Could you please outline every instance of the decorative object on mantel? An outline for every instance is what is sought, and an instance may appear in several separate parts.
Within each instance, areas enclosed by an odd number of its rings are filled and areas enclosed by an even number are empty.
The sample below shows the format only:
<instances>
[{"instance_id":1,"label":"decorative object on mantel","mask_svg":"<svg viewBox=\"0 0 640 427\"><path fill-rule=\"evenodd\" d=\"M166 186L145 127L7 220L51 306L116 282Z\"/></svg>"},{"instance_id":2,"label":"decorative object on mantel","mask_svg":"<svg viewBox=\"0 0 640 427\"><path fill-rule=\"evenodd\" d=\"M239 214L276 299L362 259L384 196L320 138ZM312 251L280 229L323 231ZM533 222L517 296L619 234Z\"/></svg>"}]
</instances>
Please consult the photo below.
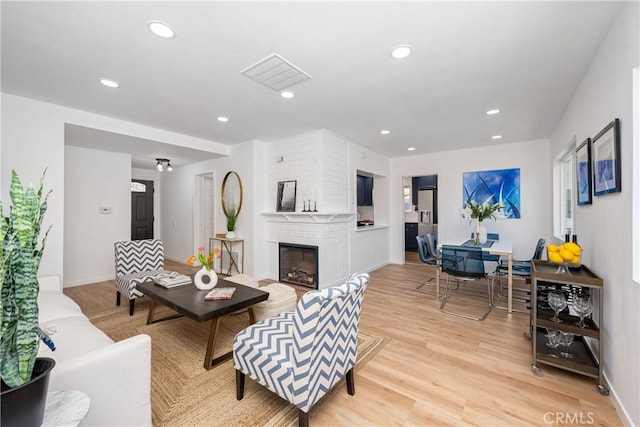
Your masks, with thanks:
<instances>
[{"instance_id":1,"label":"decorative object on mantel","mask_svg":"<svg viewBox=\"0 0 640 427\"><path fill-rule=\"evenodd\" d=\"M594 137L592 143L593 169L593 174L594 196L599 196L610 193L621 192L621 159L619 129L619 119L616 118Z\"/></svg>"},{"instance_id":2,"label":"decorative object on mantel","mask_svg":"<svg viewBox=\"0 0 640 427\"><path fill-rule=\"evenodd\" d=\"M311 208L312 201L310 200L303 200L303 208L302 212L318 212L317 207L317 201L313 201L313 211Z\"/></svg>"},{"instance_id":3,"label":"decorative object on mantel","mask_svg":"<svg viewBox=\"0 0 640 427\"><path fill-rule=\"evenodd\" d=\"M217 275L213 269L213 265L214 259L219 259L221 256L219 249L215 248L206 255L205 255L205 247L199 247L197 258L203 267L195 274L193 282L198 289L205 290L213 289L217 285L218 279ZM192 256L187 259L187 263L190 267L195 263L196 257Z\"/></svg>"},{"instance_id":4,"label":"decorative object on mantel","mask_svg":"<svg viewBox=\"0 0 640 427\"><path fill-rule=\"evenodd\" d=\"M235 231L237 219L242 207L243 197L243 189L241 180L238 174L233 171L229 171L225 176L223 180L221 194L222 192L222 208L227 220L227 238L236 238Z\"/></svg>"},{"instance_id":5,"label":"decorative object on mantel","mask_svg":"<svg viewBox=\"0 0 640 427\"><path fill-rule=\"evenodd\" d=\"M295 212L296 192L296 185L297 181L292 180L290 181L282 181L278 182L277 193L277 201L276 212Z\"/></svg>"},{"instance_id":6,"label":"decorative object on mantel","mask_svg":"<svg viewBox=\"0 0 640 427\"><path fill-rule=\"evenodd\" d=\"M504 206L501 217L509 219L521 217L520 206L520 168L470 172L463 172L463 208L473 201L479 204L488 203L493 204L498 203Z\"/></svg>"},{"instance_id":7,"label":"decorative object on mantel","mask_svg":"<svg viewBox=\"0 0 640 427\"><path fill-rule=\"evenodd\" d=\"M55 360L48 358L37 358L39 344L41 339L54 350L53 341L38 327L39 309L37 298L39 289L37 274L50 226L40 243L39 237L50 191L43 196L43 186L46 169L42 175L38 191L30 184L25 190L16 172L12 171L11 183L9 192L12 204L9 209L9 216L5 217L1 201L0 212L2 216L0 223L0 237L2 241L0 263L2 313L0 337L0 375L2 379L0 400L1 404L0 421L1 425L41 425L43 419L50 373L55 365Z\"/></svg>"},{"instance_id":8,"label":"decorative object on mantel","mask_svg":"<svg viewBox=\"0 0 640 427\"><path fill-rule=\"evenodd\" d=\"M481 225L482 221L490 218L495 220L501 216L500 211L505 207L499 203L489 204L486 200L482 205L473 200L470 203L466 203L465 209L461 212L464 218L470 218L470 221L476 218L476 228L474 236L476 245L486 243L487 239L487 232L485 227Z\"/></svg>"}]
</instances>

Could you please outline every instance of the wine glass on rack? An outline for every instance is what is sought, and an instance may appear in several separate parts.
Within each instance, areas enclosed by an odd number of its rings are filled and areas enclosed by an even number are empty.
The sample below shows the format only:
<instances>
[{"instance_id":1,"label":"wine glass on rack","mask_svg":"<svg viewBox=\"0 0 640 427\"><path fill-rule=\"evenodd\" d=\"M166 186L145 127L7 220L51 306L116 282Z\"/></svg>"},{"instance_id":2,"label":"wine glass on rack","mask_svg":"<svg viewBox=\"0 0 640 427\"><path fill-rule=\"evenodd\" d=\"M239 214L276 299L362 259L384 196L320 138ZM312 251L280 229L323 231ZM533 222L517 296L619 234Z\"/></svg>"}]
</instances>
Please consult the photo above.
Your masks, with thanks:
<instances>
[{"instance_id":1,"label":"wine glass on rack","mask_svg":"<svg viewBox=\"0 0 640 427\"><path fill-rule=\"evenodd\" d=\"M569 348L573 342L574 340L574 334L570 332L561 332L561 338L560 343L564 348L565 346L565 351L561 351L561 356L567 358L573 358L573 355L569 353Z\"/></svg>"},{"instance_id":2,"label":"wine glass on rack","mask_svg":"<svg viewBox=\"0 0 640 427\"><path fill-rule=\"evenodd\" d=\"M548 341L546 344L546 346L552 349L556 349L561 343L562 336L560 331L551 329L547 329L547 333L546 336ZM558 356L554 353L547 353L551 357L558 358Z\"/></svg>"},{"instance_id":3,"label":"wine glass on rack","mask_svg":"<svg viewBox=\"0 0 640 427\"><path fill-rule=\"evenodd\" d=\"M587 326L584 321L585 317L591 314L593 310L593 305L591 302L589 295L576 295L574 302L574 308L578 315L579 315L580 319L577 325L582 328L586 328Z\"/></svg>"},{"instance_id":4,"label":"wine glass on rack","mask_svg":"<svg viewBox=\"0 0 640 427\"><path fill-rule=\"evenodd\" d=\"M562 321L559 317L559 312L565 309L567 305L567 301L565 295L561 292L554 291L548 293L548 304L555 312L554 316L550 318L553 322L558 323L562 323Z\"/></svg>"}]
</instances>

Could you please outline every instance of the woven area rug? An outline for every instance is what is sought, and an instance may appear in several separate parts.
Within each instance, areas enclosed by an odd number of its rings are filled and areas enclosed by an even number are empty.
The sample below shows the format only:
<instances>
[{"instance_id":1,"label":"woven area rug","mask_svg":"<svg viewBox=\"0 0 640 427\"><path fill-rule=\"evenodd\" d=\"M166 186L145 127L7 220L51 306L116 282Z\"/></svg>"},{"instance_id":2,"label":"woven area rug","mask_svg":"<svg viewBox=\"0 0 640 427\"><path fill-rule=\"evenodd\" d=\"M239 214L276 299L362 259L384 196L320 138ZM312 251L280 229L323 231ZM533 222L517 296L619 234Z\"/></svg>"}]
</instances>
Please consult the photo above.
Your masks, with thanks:
<instances>
[{"instance_id":1,"label":"woven area rug","mask_svg":"<svg viewBox=\"0 0 640 427\"><path fill-rule=\"evenodd\" d=\"M235 392L235 373L232 360L228 360L208 371L204 369L203 362L209 327L209 322L201 324L187 318L182 318L146 325L149 301L140 300L136 304L135 315L130 317L127 308L123 307L91 318L91 322L116 341L143 333L150 335L152 340L152 374L151 393L153 425L157 427L164 426L293 426L297 425L297 408L251 380L246 379L244 399L237 402ZM233 336L249 324L247 312L225 316L221 320L215 352L215 356L231 350ZM360 368L383 347L388 339L376 336L361 329L359 333L356 372ZM343 380L314 407L314 412L338 390L346 387ZM158 306L156 318L171 314L169 310Z\"/></svg>"}]
</instances>

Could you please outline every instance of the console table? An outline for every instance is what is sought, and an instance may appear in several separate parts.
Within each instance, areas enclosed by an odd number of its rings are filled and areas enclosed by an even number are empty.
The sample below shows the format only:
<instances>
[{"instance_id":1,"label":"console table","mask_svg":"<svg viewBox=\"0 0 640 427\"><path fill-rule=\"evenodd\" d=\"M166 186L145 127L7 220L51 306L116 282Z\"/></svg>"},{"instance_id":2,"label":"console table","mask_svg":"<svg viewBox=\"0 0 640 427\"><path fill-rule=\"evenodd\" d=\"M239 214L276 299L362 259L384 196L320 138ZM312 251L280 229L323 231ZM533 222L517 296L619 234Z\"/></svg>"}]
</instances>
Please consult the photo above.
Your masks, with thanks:
<instances>
[{"instance_id":1,"label":"console table","mask_svg":"<svg viewBox=\"0 0 640 427\"><path fill-rule=\"evenodd\" d=\"M219 247L221 255L220 262L220 274L232 275L234 269L239 274L243 273L244 267L244 240L239 238L211 237L209 240L209 250L213 251L215 247ZM223 273L222 268L224 258L229 257L229 265L227 271ZM240 259L234 259L233 254L233 248L240 249Z\"/></svg>"}]
</instances>

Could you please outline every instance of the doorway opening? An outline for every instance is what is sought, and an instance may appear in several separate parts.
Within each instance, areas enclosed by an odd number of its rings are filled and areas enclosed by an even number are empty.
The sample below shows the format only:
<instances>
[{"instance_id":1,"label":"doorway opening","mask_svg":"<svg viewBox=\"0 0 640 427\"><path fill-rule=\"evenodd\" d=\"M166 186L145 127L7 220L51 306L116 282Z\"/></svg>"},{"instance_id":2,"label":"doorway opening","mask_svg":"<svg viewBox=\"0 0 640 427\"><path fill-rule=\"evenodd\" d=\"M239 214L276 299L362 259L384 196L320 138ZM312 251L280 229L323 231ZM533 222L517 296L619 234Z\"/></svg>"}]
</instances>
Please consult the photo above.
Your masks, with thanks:
<instances>
[{"instance_id":1,"label":"doorway opening","mask_svg":"<svg viewBox=\"0 0 640 427\"><path fill-rule=\"evenodd\" d=\"M417 263L422 264L419 255L418 249L417 236L432 233L437 241L438 237L438 175L421 175L419 176L409 176L403 177L403 197L402 207L403 211L404 239L404 263Z\"/></svg>"},{"instance_id":2,"label":"doorway opening","mask_svg":"<svg viewBox=\"0 0 640 427\"><path fill-rule=\"evenodd\" d=\"M212 171L207 173L201 174L195 176L194 236L194 246L195 253L199 247L204 247L208 252L209 248L210 237L214 237L215 223L215 195L214 176Z\"/></svg>"}]
</instances>

